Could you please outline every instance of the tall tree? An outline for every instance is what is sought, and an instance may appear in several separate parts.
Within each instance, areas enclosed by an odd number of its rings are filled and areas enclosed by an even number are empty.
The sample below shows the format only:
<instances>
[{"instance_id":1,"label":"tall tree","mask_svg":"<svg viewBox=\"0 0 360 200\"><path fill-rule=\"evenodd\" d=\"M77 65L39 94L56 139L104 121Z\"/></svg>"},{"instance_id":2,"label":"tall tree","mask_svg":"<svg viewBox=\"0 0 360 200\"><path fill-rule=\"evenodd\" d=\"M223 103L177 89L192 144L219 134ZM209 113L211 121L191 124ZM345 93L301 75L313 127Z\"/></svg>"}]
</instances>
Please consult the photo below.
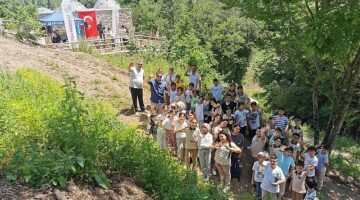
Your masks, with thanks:
<instances>
[{"instance_id":1,"label":"tall tree","mask_svg":"<svg viewBox=\"0 0 360 200\"><path fill-rule=\"evenodd\" d=\"M325 137L322 143L327 145L331 148L342 127L345 117L351 103L356 85L359 81L360 69L360 1L356 0L338 1L332 0L293 0L289 1L275 0L271 1L261 0L257 1L247 0L223 0L228 6L238 6L248 16L258 20L264 21L268 26L268 40L277 51L277 54L284 56L291 60L298 73L306 74L306 78L312 80L313 84L313 127L318 134L318 109L319 85L321 81L330 81L332 90L329 100L333 103L325 132ZM302 65L299 61L303 59L308 60L311 67ZM300 54L302 57L295 56Z\"/></svg>"}]
</instances>

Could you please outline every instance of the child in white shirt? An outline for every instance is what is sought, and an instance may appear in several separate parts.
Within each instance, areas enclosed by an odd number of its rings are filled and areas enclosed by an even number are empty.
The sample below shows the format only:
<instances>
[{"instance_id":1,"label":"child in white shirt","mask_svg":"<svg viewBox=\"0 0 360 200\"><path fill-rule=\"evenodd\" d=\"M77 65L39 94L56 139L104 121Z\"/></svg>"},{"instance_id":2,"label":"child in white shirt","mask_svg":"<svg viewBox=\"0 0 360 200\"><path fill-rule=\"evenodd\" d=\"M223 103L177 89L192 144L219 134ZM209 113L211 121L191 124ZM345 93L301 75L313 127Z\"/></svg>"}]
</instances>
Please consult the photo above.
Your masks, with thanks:
<instances>
[{"instance_id":1,"label":"child in white shirt","mask_svg":"<svg viewBox=\"0 0 360 200\"><path fill-rule=\"evenodd\" d=\"M171 85L169 93L170 100L170 104L175 103L176 97L177 96L176 83L172 82Z\"/></svg>"},{"instance_id":2,"label":"child in white shirt","mask_svg":"<svg viewBox=\"0 0 360 200\"><path fill-rule=\"evenodd\" d=\"M203 97L199 97L198 100L198 101L195 105L194 110L195 116L197 120L200 127L201 127L202 123L203 125L204 119L204 110Z\"/></svg>"}]
</instances>

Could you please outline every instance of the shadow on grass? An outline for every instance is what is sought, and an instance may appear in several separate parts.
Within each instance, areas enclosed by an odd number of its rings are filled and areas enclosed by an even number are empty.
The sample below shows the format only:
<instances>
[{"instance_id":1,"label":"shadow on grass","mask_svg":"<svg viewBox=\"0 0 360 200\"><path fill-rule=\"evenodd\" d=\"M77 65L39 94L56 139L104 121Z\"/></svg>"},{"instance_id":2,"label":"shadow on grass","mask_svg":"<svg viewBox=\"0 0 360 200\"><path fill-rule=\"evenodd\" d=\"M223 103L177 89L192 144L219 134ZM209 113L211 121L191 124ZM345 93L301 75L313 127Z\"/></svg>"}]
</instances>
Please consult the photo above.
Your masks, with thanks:
<instances>
[{"instance_id":1,"label":"shadow on grass","mask_svg":"<svg viewBox=\"0 0 360 200\"><path fill-rule=\"evenodd\" d=\"M115 115L118 116L122 115L127 116L133 116L135 113L133 109L131 108L125 108L123 109L122 109Z\"/></svg>"}]
</instances>

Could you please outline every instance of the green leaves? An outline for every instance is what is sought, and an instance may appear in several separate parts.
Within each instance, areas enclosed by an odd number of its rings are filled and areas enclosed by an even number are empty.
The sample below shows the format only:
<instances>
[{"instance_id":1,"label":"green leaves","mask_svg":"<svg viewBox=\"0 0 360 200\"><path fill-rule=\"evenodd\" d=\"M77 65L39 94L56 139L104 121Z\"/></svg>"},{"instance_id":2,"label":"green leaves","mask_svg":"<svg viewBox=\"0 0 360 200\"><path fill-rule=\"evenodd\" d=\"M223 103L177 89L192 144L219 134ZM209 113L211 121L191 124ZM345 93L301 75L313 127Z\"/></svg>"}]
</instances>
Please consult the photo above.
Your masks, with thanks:
<instances>
[{"instance_id":1,"label":"green leaves","mask_svg":"<svg viewBox=\"0 0 360 200\"><path fill-rule=\"evenodd\" d=\"M118 172L132 178L143 187L161 199L214 199L225 200L226 196L217 192L212 185L200 182L195 172L187 171L165 151L158 146L153 140L137 135L136 130L123 125L111 114L95 103L91 104L81 99L82 95L77 92L74 82L69 82L63 88L38 73L30 71L20 71L15 75L0 75L0 91L2 95L0 99L0 113L11 119L22 116L26 109L20 109L13 113L13 101L20 99L25 103L32 102L36 99L42 99L41 103L33 103L32 115L26 115L27 123L10 123L1 118L0 123L18 130L17 136L7 128L2 129L4 135L0 136L0 153L2 157L1 161L8 170L7 178L10 182L18 179L36 187L40 187L47 182L58 187L65 187L68 181L73 180L77 183L96 183L104 189L111 189L111 183L105 172ZM46 116L46 120L39 120L39 126L44 129L35 129L43 132L36 132L27 128L33 116L42 119ZM43 113L43 106L52 107ZM21 126L27 127L23 130Z\"/></svg>"},{"instance_id":2,"label":"green leaves","mask_svg":"<svg viewBox=\"0 0 360 200\"><path fill-rule=\"evenodd\" d=\"M98 184L99 185L105 189L109 189L111 188L111 184L109 180L107 178L105 174L106 173L100 172L102 173L98 173L94 175L94 177L96 181Z\"/></svg>"},{"instance_id":3,"label":"green leaves","mask_svg":"<svg viewBox=\"0 0 360 200\"><path fill-rule=\"evenodd\" d=\"M6 19L11 21L7 26L8 29L15 29L17 32L15 36L17 40L22 41L32 40L36 40L40 36L42 35L41 28L43 26L37 19L38 15L37 6L32 4L28 4L24 5L21 1L17 0L10 1L5 1L4 5L0 5L0 16L2 16Z\"/></svg>"},{"instance_id":4,"label":"green leaves","mask_svg":"<svg viewBox=\"0 0 360 200\"><path fill-rule=\"evenodd\" d=\"M84 164L85 160L83 156L80 154L76 157L78 165L82 167L83 168L84 168Z\"/></svg>"}]
</instances>

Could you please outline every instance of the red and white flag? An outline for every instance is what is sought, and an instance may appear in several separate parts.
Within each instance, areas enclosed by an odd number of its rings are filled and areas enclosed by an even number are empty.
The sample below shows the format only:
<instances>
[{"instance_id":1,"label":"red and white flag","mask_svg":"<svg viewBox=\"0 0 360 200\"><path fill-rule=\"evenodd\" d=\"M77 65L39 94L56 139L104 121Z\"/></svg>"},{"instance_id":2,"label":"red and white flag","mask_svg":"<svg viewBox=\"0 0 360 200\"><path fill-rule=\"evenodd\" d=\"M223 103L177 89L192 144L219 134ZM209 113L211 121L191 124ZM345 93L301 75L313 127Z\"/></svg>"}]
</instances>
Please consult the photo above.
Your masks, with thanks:
<instances>
[{"instance_id":1,"label":"red and white flag","mask_svg":"<svg viewBox=\"0 0 360 200\"><path fill-rule=\"evenodd\" d=\"M96 13L93 9L93 11L78 11L78 16L84 20L85 34L87 38L93 37L97 37L99 34L98 30L97 29Z\"/></svg>"}]
</instances>

